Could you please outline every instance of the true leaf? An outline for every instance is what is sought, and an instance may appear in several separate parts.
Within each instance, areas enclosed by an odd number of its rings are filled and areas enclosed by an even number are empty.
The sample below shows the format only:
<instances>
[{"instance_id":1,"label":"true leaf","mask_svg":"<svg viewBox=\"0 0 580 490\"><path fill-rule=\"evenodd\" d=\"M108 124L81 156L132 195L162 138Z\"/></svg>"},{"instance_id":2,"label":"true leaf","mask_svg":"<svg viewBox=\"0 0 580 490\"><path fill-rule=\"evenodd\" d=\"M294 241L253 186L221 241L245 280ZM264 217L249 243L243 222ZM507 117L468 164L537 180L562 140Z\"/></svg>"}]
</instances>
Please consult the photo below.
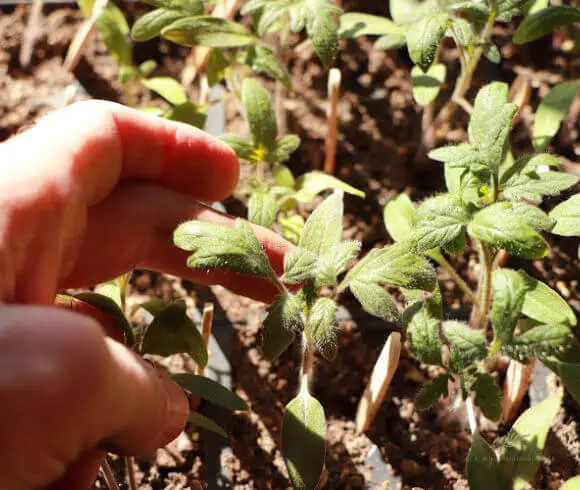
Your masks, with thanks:
<instances>
[{"instance_id":1,"label":"true leaf","mask_svg":"<svg viewBox=\"0 0 580 490\"><path fill-rule=\"evenodd\" d=\"M571 81L564 81L555 86L544 98L541 102L536 113L533 129L532 140L534 146L538 151L544 149L548 143L557 133L561 122L568 112L572 102L580 90L580 80L575 80ZM577 9L579 13L580 20L580 9Z\"/></svg>"},{"instance_id":2,"label":"true leaf","mask_svg":"<svg viewBox=\"0 0 580 490\"><path fill-rule=\"evenodd\" d=\"M267 228L271 228L275 221L277 208L275 199L268 193L260 191L256 191L251 194L248 204L248 218L251 222Z\"/></svg>"},{"instance_id":3,"label":"true leaf","mask_svg":"<svg viewBox=\"0 0 580 490\"><path fill-rule=\"evenodd\" d=\"M553 227L555 223L555 220L549 216L543 211L536 206L531 205L524 202L513 202L512 209L515 214L526 223L538 231L550 231Z\"/></svg>"},{"instance_id":4,"label":"true leaf","mask_svg":"<svg viewBox=\"0 0 580 490\"><path fill-rule=\"evenodd\" d=\"M153 91L174 105L178 105L186 103L188 100L187 96L183 87L178 81L170 77L152 77L154 78L144 79L140 82L147 88Z\"/></svg>"},{"instance_id":5,"label":"true leaf","mask_svg":"<svg viewBox=\"0 0 580 490\"><path fill-rule=\"evenodd\" d=\"M297 214L292 214L288 216L279 215L278 219L278 223L282 230L283 237L288 240L292 243L297 244L299 240L303 230L305 223L304 219L301 215Z\"/></svg>"},{"instance_id":6,"label":"true leaf","mask_svg":"<svg viewBox=\"0 0 580 490\"><path fill-rule=\"evenodd\" d=\"M181 122L195 127L201 129L205 126L205 122L207 117L207 109L188 100L186 103L174 106L164 115L165 119Z\"/></svg>"},{"instance_id":7,"label":"true leaf","mask_svg":"<svg viewBox=\"0 0 580 490\"><path fill-rule=\"evenodd\" d=\"M146 328L142 343L142 353L163 355L168 356L178 353L187 353L199 366L204 367L208 361L208 354L203 340L199 331L187 314L185 302L176 302L170 304L158 314L154 318L150 325Z\"/></svg>"},{"instance_id":8,"label":"true leaf","mask_svg":"<svg viewBox=\"0 0 580 490\"><path fill-rule=\"evenodd\" d=\"M286 88L291 88L291 78L285 65L278 60L270 49L262 46L250 46L248 50L239 54L237 58L239 62L248 66L254 71L258 73L263 73L282 83Z\"/></svg>"},{"instance_id":9,"label":"true leaf","mask_svg":"<svg viewBox=\"0 0 580 490\"><path fill-rule=\"evenodd\" d=\"M295 180L291 171L287 166L281 164L277 164L272 170L275 185L285 187L291 189L295 186Z\"/></svg>"},{"instance_id":10,"label":"true leaf","mask_svg":"<svg viewBox=\"0 0 580 490\"><path fill-rule=\"evenodd\" d=\"M176 246L184 250L193 252L188 258L188 266L192 268L209 268L226 269L245 274L258 277L271 277L275 274L270 266L268 258L262 246L256 237L250 225L245 221L237 219L235 223L235 229L200 221L190 221L182 224L175 230L173 239Z\"/></svg>"},{"instance_id":11,"label":"true leaf","mask_svg":"<svg viewBox=\"0 0 580 490\"><path fill-rule=\"evenodd\" d=\"M577 325L577 320L573 310L563 298L546 284L530 276L523 271L518 271L524 278L527 284L527 289L522 307L522 313L540 322L552 324L557 323L573 326Z\"/></svg>"},{"instance_id":12,"label":"true leaf","mask_svg":"<svg viewBox=\"0 0 580 490\"><path fill-rule=\"evenodd\" d=\"M372 250L350 270L344 280L344 284L348 284L351 280L382 285L389 284L412 289L420 289L431 292L436 286L436 277L433 269L426 259L414 253L408 242L403 241L386 248Z\"/></svg>"},{"instance_id":13,"label":"true leaf","mask_svg":"<svg viewBox=\"0 0 580 490\"><path fill-rule=\"evenodd\" d=\"M460 254L465 248L466 244L466 235L463 229L460 234L455 237L454 239L447 243L443 246L444 250L449 254L454 255ZM433 258L433 255L428 255L432 258Z\"/></svg>"},{"instance_id":14,"label":"true leaf","mask_svg":"<svg viewBox=\"0 0 580 490\"><path fill-rule=\"evenodd\" d=\"M131 47L128 36L130 31L129 27L122 11L114 5L109 4L100 13L96 21L96 26L103 41L112 53L118 60L121 64L128 65L132 65L132 58Z\"/></svg>"},{"instance_id":15,"label":"true leaf","mask_svg":"<svg viewBox=\"0 0 580 490\"><path fill-rule=\"evenodd\" d=\"M254 147L252 143L237 135L232 134L228 134L220 137L220 139L233 149L238 157L238 158L246 160L251 160L254 152Z\"/></svg>"},{"instance_id":16,"label":"true leaf","mask_svg":"<svg viewBox=\"0 0 580 490\"><path fill-rule=\"evenodd\" d=\"M401 34L405 31L388 18L379 16L356 12L349 12L342 15L340 19L339 35L343 37L354 38L361 36L379 36L391 34Z\"/></svg>"},{"instance_id":17,"label":"true leaf","mask_svg":"<svg viewBox=\"0 0 580 490\"><path fill-rule=\"evenodd\" d=\"M415 22L419 19L424 17L438 10L438 2L434 0L389 0L389 10L393 20L397 25L401 26Z\"/></svg>"},{"instance_id":18,"label":"true leaf","mask_svg":"<svg viewBox=\"0 0 580 490\"><path fill-rule=\"evenodd\" d=\"M331 360L336 357L337 345L336 332L338 325L336 317L337 305L329 298L320 297L314 303L309 312L308 318L307 329L314 343L323 356L327 359Z\"/></svg>"},{"instance_id":19,"label":"true leaf","mask_svg":"<svg viewBox=\"0 0 580 490\"><path fill-rule=\"evenodd\" d=\"M556 395L525 411L515 422L505 441L500 459L500 466L503 488L512 488L516 490L521 490L534 476L538 468L550 426L560 407L561 397Z\"/></svg>"},{"instance_id":20,"label":"true leaf","mask_svg":"<svg viewBox=\"0 0 580 490\"><path fill-rule=\"evenodd\" d=\"M437 12L427 16L411 25L407 33L407 43L411 59L425 72L426 72L433 62L438 45L445 33L449 16L445 13Z\"/></svg>"},{"instance_id":21,"label":"true leaf","mask_svg":"<svg viewBox=\"0 0 580 490\"><path fill-rule=\"evenodd\" d=\"M494 421L500 421L502 414L502 404L501 391L489 374L485 373L479 373L471 388L475 393L474 403L479 407L487 419Z\"/></svg>"},{"instance_id":22,"label":"true leaf","mask_svg":"<svg viewBox=\"0 0 580 490\"><path fill-rule=\"evenodd\" d=\"M558 369L562 382L568 391L576 401L578 403L580 403L580 363L574 363L562 362L558 364Z\"/></svg>"},{"instance_id":23,"label":"true leaf","mask_svg":"<svg viewBox=\"0 0 580 490\"><path fill-rule=\"evenodd\" d=\"M563 5L554 5L531 14L526 17L517 30L513 38L514 43L521 44L529 42L539 38L549 33L558 27L574 23L580 22L580 8Z\"/></svg>"},{"instance_id":24,"label":"true leaf","mask_svg":"<svg viewBox=\"0 0 580 490\"><path fill-rule=\"evenodd\" d=\"M173 380L183 388L216 405L221 406L230 410L239 410L244 411L248 410L248 406L246 402L237 395L219 383L209 378L188 373L178 373L171 376Z\"/></svg>"},{"instance_id":25,"label":"true leaf","mask_svg":"<svg viewBox=\"0 0 580 490\"><path fill-rule=\"evenodd\" d=\"M282 427L282 449L292 483L296 490L314 490L317 485L324 467L325 455L326 424L323 406L303 389L286 407Z\"/></svg>"},{"instance_id":26,"label":"true leaf","mask_svg":"<svg viewBox=\"0 0 580 490\"><path fill-rule=\"evenodd\" d=\"M176 10L185 13L189 15L201 15L204 10L204 4L203 0L143 0L143 4L144 3L151 5L155 7L167 9L172 10Z\"/></svg>"},{"instance_id":27,"label":"true leaf","mask_svg":"<svg viewBox=\"0 0 580 490\"><path fill-rule=\"evenodd\" d=\"M580 490L580 476L576 476L566 481L560 488L560 490Z\"/></svg>"},{"instance_id":28,"label":"true leaf","mask_svg":"<svg viewBox=\"0 0 580 490\"><path fill-rule=\"evenodd\" d=\"M412 236L417 242L417 251L426 251L436 247L442 246L450 242L459 236L464 231L465 226L469 219L469 215L460 198L447 194L428 199L421 204L417 209L415 215L415 224Z\"/></svg>"},{"instance_id":29,"label":"true leaf","mask_svg":"<svg viewBox=\"0 0 580 490\"><path fill-rule=\"evenodd\" d=\"M243 83L242 88L242 104L244 109L244 113L249 125L255 147L261 146L269 152L274 146L277 134L276 117L267 92L256 80L246 78Z\"/></svg>"},{"instance_id":30,"label":"true leaf","mask_svg":"<svg viewBox=\"0 0 580 490\"><path fill-rule=\"evenodd\" d=\"M466 19L458 17L456 18L452 18L453 34L459 44L468 47L472 45L476 37L472 24Z\"/></svg>"},{"instance_id":31,"label":"true leaf","mask_svg":"<svg viewBox=\"0 0 580 490\"><path fill-rule=\"evenodd\" d=\"M473 436L473 441L467 457L466 467L468 483L471 490L503 490L500 477L500 471L497 457L493 449L483 438L477 431Z\"/></svg>"},{"instance_id":32,"label":"true leaf","mask_svg":"<svg viewBox=\"0 0 580 490\"><path fill-rule=\"evenodd\" d=\"M366 311L375 316L383 319L387 321L398 321L399 317L399 312L390 294L385 291L384 288L376 284L360 282L355 280L350 282L349 287L351 291Z\"/></svg>"},{"instance_id":33,"label":"true leaf","mask_svg":"<svg viewBox=\"0 0 580 490\"><path fill-rule=\"evenodd\" d=\"M493 299L491 315L491 319L496 338L503 343L509 343L511 339L521 313L528 284L524 277L517 271L502 268L494 271L492 277Z\"/></svg>"},{"instance_id":34,"label":"true leaf","mask_svg":"<svg viewBox=\"0 0 580 490\"><path fill-rule=\"evenodd\" d=\"M95 290L96 293L105 296L110 299L113 300L118 307L120 312L124 317L123 310L123 301L121 291L119 283L115 280L100 284Z\"/></svg>"},{"instance_id":35,"label":"true leaf","mask_svg":"<svg viewBox=\"0 0 580 490\"><path fill-rule=\"evenodd\" d=\"M131 37L136 41L147 41L161 34L163 28L182 18L187 17L186 13L174 10L167 10L163 8L159 8L146 13L133 24L131 31Z\"/></svg>"},{"instance_id":36,"label":"true leaf","mask_svg":"<svg viewBox=\"0 0 580 490\"><path fill-rule=\"evenodd\" d=\"M538 173L534 172L516 174L508 179L503 186L503 190L505 197L509 200L519 200L523 199L534 202L540 202L543 195L556 195L576 184L579 178L574 175L562 172L547 171Z\"/></svg>"},{"instance_id":37,"label":"true leaf","mask_svg":"<svg viewBox=\"0 0 580 490\"><path fill-rule=\"evenodd\" d=\"M284 258L284 272L283 281L288 284L296 284L314 276L316 272L316 265L318 258L316 254L308 250L302 248L298 248L286 254Z\"/></svg>"},{"instance_id":38,"label":"true leaf","mask_svg":"<svg viewBox=\"0 0 580 490\"><path fill-rule=\"evenodd\" d=\"M491 43L487 43L484 47L484 56L491 62L495 64L499 64L501 61L501 53L499 49L496 45Z\"/></svg>"},{"instance_id":39,"label":"true leaf","mask_svg":"<svg viewBox=\"0 0 580 490\"><path fill-rule=\"evenodd\" d=\"M406 36L403 34L388 34L380 37L374 42L373 48L377 50L387 50L401 48L406 45Z\"/></svg>"},{"instance_id":40,"label":"true leaf","mask_svg":"<svg viewBox=\"0 0 580 490\"><path fill-rule=\"evenodd\" d=\"M211 419L197 412L192 411L189 415L189 421L195 426L207 430L211 431L219 435L225 439L227 439L227 435L224 429Z\"/></svg>"},{"instance_id":41,"label":"true leaf","mask_svg":"<svg viewBox=\"0 0 580 490\"><path fill-rule=\"evenodd\" d=\"M302 203L308 203L312 201L314 197L324 190L328 189L341 190L349 194L364 198L365 193L343 182L335 177L319 171L313 171L303 175L297 179L295 187L296 193L295 198Z\"/></svg>"},{"instance_id":42,"label":"true leaf","mask_svg":"<svg viewBox=\"0 0 580 490\"><path fill-rule=\"evenodd\" d=\"M268 312L263 324L263 346L265 355L270 360L276 359L291 343L294 339L296 333L304 329L304 322L302 308L300 302L296 296L288 294L279 296L273 304L268 308Z\"/></svg>"},{"instance_id":43,"label":"true leaf","mask_svg":"<svg viewBox=\"0 0 580 490\"><path fill-rule=\"evenodd\" d=\"M410 236L415 214L415 208L411 200L406 194L402 193L389 201L385 207L383 213L384 222L388 232L395 242L405 240Z\"/></svg>"},{"instance_id":44,"label":"true leaf","mask_svg":"<svg viewBox=\"0 0 580 490\"><path fill-rule=\"evenodd\" d=\"M447 374L441 374L433 380L427 383L422 387L415 400L415 405L418 410L425 410L435 405L441 397L446 397L448 394L448 384L451 377Z\"/></svg>"},{"instance_id":45,"label":"true leaf","mask_svg":"<svg viewBox=\"0 0 580 490\"><path fill-rule=\"evenodd\" d=\"M299 147L301 141L299 137L295 135L286 135L276 141L270 151L266 156L266 160L270 163L280 163L289 159L291 154Z\"/></svg>"},{"instance_id":46,"label":"true leaf","mask_svg":"<svg viewBox=\"0 0 580 490\"><path fill-rule=\"evenodd\" d=\"M550 217L555 220L555 225L552 230L552 233L564 236L580 236L580 194L576 194L566 201L565 201L554 208L550 213Z\"/></svg>"},{"instance_id":47,"label":"true leaf","mask_svg":"<svg viewBox=\"0 0 580 490\"><path fill-rule=\"evenodd\" d=\"M436 98L439 93L441 86L445 79L446 73L446 66L440 63L431 65L425 73L419 66L414 66L411 71L411 75L413 87L413 96L416 102L421 106L427 106Z\"/></svg>"},{"instance_id":48,"label":"true leaf","mask_svg":"<svg viewBox=\"0 0 580 490\"><path fill-rule=\"evenodd\" d=\"M565 351L570 344L571 338L571 332L569 327L565 325L556 324L554 325L542 325L534 327L511 340L509 344L505 344L501 349L511 357L520 361L526 361L531 357L549 356L559 352Z\"/></svg>"},{"instance_id":49,"label":"true leaf","mask_svg":"<svg viewBox=\"0 0 580 490\"><path fill-rule=\"evenodd\" d=\"M434 292L426 296L423 291L419 291L417 295L405 294L410 301L410 303L404 311L402 316L403 322L407 329L407 333L410 343L410 348L414 355L421 361L428 364L440 365L442 361L441 354L442 343L438 332L438 328L441 321L442 313L442 299L439 287L437 287Z\"/></svg>"},{"instance_id":50,"label":"true leaf","mask_svg":"<svg viewBox=\"0 0 580 490\"><path fill-rule=\"evenodd\" d=\"M466 324L456 321L447 321L443 323L443 332L451 346L451 355L449 365L452 372L460 374L467 367L479 360L484 359L487 355L487 347L485 337L482 331L472 329Z\"/></svg>"},{"instance_id":51,"label":"true leaf","mask_svg":"<svg viewBox=\"0 0 580 490\"><path fill-rule=\"evenodd\" d=\"M543 258L548 252L548 244L539 233L527 224L512 211L509 204L501 202L487 207L478 212L468 226L469 234L494 246L500 247L517 256L530 259Z\"/></svg>"},{"instance_id":52,"label":"true leaf","mask_svg":"<svg viewBox=\"0 0 580 490\"><path fill-rule=\"evenodd\" d=\"M312 252L317 255L320 255L339 243L342 235L343 225L343 191L336 191L315 209L306 222L301 236L299 242L299 247L303 248Z\"/></svg>"},{"instance_id":53,"label":"true leaf","mask_svg":"<svg viewBox=\"0 0 580 490\"><path fill-rule=\"evenodd\" d=\"M209 56L206 69L208 85L212 87L221 81L226 75L226 69L231 65L232 61L223 54L222 50L212 50Z\"/></svg>"},{"instance_id":54,"label":"true leaf","mask_svg":"<svg viewBox=\"0 0 580 490\"><path fill-rule=\"evenodd\" d=\"M243 25L221 18L201 15L179 19L168 25L162 29L161 34L167 39L181 45L188 46L202 45L215 48L230 48L244 46L254 42L254 37Z\"/></svg>"},{"instance_id":55,"label":"true leaf","mask_svg":"<svg viewBox=\"0 0 580 490\"><path fill-rule=\"evenodd\" d=\"M321 255L316 266L316 284L318 288L324 285L336 285L338 276L346 270L348 263L356 257L361 247L361 243L356 241L348 241L350 242L341 243L331 248Z\"/></svg>"}]
</instances>

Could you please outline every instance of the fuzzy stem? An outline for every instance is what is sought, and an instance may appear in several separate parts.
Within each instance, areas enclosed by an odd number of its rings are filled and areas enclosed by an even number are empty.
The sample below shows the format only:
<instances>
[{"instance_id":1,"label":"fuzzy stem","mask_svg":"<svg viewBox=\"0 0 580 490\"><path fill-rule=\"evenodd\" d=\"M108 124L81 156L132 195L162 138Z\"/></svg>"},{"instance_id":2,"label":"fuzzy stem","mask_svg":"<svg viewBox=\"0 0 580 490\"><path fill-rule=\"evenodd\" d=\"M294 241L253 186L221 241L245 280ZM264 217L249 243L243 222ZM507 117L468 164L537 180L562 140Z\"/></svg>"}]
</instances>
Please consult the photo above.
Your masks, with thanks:
<instances>
[{"instance_id":1,"label":"fuzzy stem","mask_svg":"<svg viewBox=\"0 0 580 490\"><path fill-rule=\"evenodd\" d=\"M477 430L477 420L475 414L474 405L471 396L468 396L465 402L466 404L467 416L470 429L471 433L474 434Z\"/></svg>"},{"instance_id":2,"label":"fuzzy stem","mask_svg":"<svg viewBox=\"0 0 580 490\"><path fill-rule=\"evenodd\" d=\"M308 392L309 384L313 366L314 360L314 354L315 350L312 341L305 332L303 335L304 349L301 377L300 392Z\"/></svg>"},{"instance_id":3,"label":"fuzzy stem","mask_svg":"<svg viewBox=\"0 0 580 490\"><path fill-rule=\"evenodd\" d=\"M111 490L119 490L119 486L117 484L114 474L106 456L101 463L101 471L105 480L107 487Z\"/></svg>"},{"instance_id":4,"label":"fuzzy stem","mask_svg":"<svg viewBox=\"0 0 580 490\"><path fill-rule=\"evenodd\" d=\"M482 241L478 240L476 242L478 249L480 265L481 269L477 294L477 301L473 310L470 324L473 329L486 329L488 321L490 305L491 305L491 276L493 268L493 259L491 251L488 244Z\"/></svg>"},{"instance_id":5,"label":"fuzzy stem","mask_svg":"<svg viewBox=\"0 0 580 490\"><path fill-rule=\"evenodd\" d=\"M451 264L442 256L435 259L438 264L447 271L447 272L470 301L475 304L476 302L476 296L469 286L459 275L455 270Z\"/></svg>"},{"instance_id":6,"label":"fuzzy stem","mask_svg":"<svg viewBox=\"0 0 580 490\"><path fill-rule=\"evenodd\" d=\"M125 463L126 471L128 478L129 490L136 490L138 489L136 481L134 466L134 457L130 456L124 457Z\"/></svg>"}]
</instances>

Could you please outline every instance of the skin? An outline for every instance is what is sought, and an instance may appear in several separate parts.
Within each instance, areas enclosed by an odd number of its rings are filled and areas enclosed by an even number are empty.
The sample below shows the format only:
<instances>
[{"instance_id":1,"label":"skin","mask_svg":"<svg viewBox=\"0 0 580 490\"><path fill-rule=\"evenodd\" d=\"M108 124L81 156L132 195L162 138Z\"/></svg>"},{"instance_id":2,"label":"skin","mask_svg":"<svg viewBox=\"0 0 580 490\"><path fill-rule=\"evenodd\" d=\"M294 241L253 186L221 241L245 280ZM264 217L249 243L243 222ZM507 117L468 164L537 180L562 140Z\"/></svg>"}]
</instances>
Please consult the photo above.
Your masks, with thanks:
<instances>
[{"instance_id":1,"label":"skin","mask_svg":"<svg viewBox=\"0 0 580 490\"><path fill-rule=\"evenodd\" d=\"M226 198L236 187L240 168L235 153L217 140L192 127L155 118L115 104L95 101L78 103L45 117L33 128L0 145L0 435L0 488L17 490L90 488L106 450L125 455L147 454L175 438L185 425L190 405L180 388L109 336L95 318L53 307L55 292L61 288L78 288L109 280L135 267L163 271L203 284L220 284L236 292L268 303L276 297L276 289L269 282L224 271L193 271L186 267L187 254L171 244L171 233L180 222L196 218L233 227L233 218L214 211L200 203ZM291 246L269 230L254 227L275 269L281 273L284 254Z\"/></svg>"}]
</instances>

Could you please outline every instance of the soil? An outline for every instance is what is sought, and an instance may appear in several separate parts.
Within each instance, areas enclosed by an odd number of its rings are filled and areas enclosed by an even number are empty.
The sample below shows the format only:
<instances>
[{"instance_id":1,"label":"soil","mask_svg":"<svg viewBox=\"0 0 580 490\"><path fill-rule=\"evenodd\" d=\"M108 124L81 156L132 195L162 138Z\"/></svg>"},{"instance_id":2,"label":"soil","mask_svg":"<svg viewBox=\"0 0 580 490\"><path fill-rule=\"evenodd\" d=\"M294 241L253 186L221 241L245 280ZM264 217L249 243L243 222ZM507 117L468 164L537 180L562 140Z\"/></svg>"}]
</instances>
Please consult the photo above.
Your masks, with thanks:
<instances>
[{"instance_id":1,"label":"soil","mask_svg":"<svg viewBox=\"0 0 580 490\"><path fill-rule=\"evenodd\" d=\"M416 411L413 401L419 387L436 373L404 351L391 387L371 431L356 436L353 421L358 401L390 328L369 329L364 318L356 321L343 321L337 360L331 363L317 358L313 391L325 408L328 422L325 489L391 488L388 481L372 481L372 469L364 462L375 444L404 488L467 489L464 462L470 443L463 413L443 404L427 412ZM405 51L373 52L370 40L343 41L338 63L343 79L340 106L340 136L337 154L337 176L368 193L366 200L347 199L344 236L362 241L365 250L391 242L381 220L384 202L404 190L416 201L443 189L441 166L424 161L419 154L422 112L413 102L409 73L411 65ZM252 406L248 414L237 414L228 421L231 449L221 460L235 489L289 489L279 443L283 407L297 392L298 349L289 349L275 362L266 361L261 352L260 318L265 305L235 296L221 287L202 288L169 276L136 270L130 289L130 301L135 303L149 297L185 298L192 309L198 309L209 299L220 309L223 328L233 328L233 346L229 358L233 371L232 388ZM22 68L17 58L30 7L0 7L0 141L10 137L64 102L64 90L80 78L88 95L121 101L121 89L115 79L117 67L101 42L93 40L75 76L62 69L62 60L81 19L78 10L60 6L46 6L29 68ZM520 47L509 44L514 26L506 25L495 30L493 37L502 50L501 66L483 61L473 90L494 78L511 82L519 72L528 75L534 87L530 105L523 110L511 140L519 153L531 152L530 129L533 112L551 85L559 80L580 78L580 56L562 51L562 34ZM326 72L307 49L292 55L290 66L296 94L286 101L289 132L299 134L304 143L288 163L295 175L322 167L325 127ZM205 458L203 438L191 429L168 447L137 463L140 488L169 489L196 488L206 478L210 462ZM566 394L562 409L555 420L533 488L558 488L580 468L580 407ZM553 238L547 260L528 263L511 260L510 267L523 267L555 288L580 312L578 240ZM140 62L152 57L160 64L155 74L179 74L188 50L163 41L156 40L135 46L135 61ZM576 106L549 150L562 157L568 171L577 172L576 156L580 151ZM462 315L460 293L445 273L440 273L450 317ZM437 135L440 144L463 140L466 115L458 110L452 124ZM385 15L387 2L355 0L343 2L345 9ZM476 286L475 258L469 253L452 261L466 280ZM171 368L191 369L190 363L178 356L170 361ZM489 438L506 435L508 427L488 426ZM124 5L130 21L143 9L135 4ZM440 101L451 93L454 74L449 73ZM140 104L161 103L147 94L139 94ZM444 50L450 66L456 66L457 52ZM562 195L543 204L548 210L567 196ZM225 203L231 213L241 208L234 200ZM352 298L343 299L348 310L356 311ZM121 461L114 461L115 469L123 474ZM240 126L233 114L231 128ZM105 488L99 479L94 488Z\"/></svg>"}]
</instances>

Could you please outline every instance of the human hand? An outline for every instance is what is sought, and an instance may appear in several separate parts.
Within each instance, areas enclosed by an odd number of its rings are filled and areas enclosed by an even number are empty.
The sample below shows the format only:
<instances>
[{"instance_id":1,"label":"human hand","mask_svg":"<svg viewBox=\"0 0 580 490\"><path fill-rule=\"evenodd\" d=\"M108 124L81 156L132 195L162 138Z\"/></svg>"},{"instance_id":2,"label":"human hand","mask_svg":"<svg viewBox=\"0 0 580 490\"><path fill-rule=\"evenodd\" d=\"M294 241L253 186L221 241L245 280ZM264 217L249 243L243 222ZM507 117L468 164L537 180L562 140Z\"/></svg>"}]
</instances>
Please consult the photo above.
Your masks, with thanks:
<instances>
[{"instance_id":1,"label":"human hand","mask_svg":"<svg viewBox=\"0 0 580 490\"><path fill-rule=\"evenodd\" d=\"M269 302L277 295L275 287L265 280L245 277L226 271L199 272L186 267L187 254L171 244L171 232L181 221L200 219L233 226L233 220L197 202L223 199L236 187L239 171L237 159L229 148L194 128L152 117L114 104L94 101L76 104L48 116L32 129L0 145L0 301L12 304L0 307L0 431L3 443L0 449L0 488L28 490L34 488L89 488L106 449L126 454L144 454L170 441L185 426L189 403L176 384L159 378L153 370L122 345L105 336L101 327L88 317L50 307L57 289L85 286L108 280L136 267L168 272L204 284L221 284L238 293ZM282 269L283 257L290 245L266 229L256 231L276 271Z\"/></svg>"}]
</instances>

